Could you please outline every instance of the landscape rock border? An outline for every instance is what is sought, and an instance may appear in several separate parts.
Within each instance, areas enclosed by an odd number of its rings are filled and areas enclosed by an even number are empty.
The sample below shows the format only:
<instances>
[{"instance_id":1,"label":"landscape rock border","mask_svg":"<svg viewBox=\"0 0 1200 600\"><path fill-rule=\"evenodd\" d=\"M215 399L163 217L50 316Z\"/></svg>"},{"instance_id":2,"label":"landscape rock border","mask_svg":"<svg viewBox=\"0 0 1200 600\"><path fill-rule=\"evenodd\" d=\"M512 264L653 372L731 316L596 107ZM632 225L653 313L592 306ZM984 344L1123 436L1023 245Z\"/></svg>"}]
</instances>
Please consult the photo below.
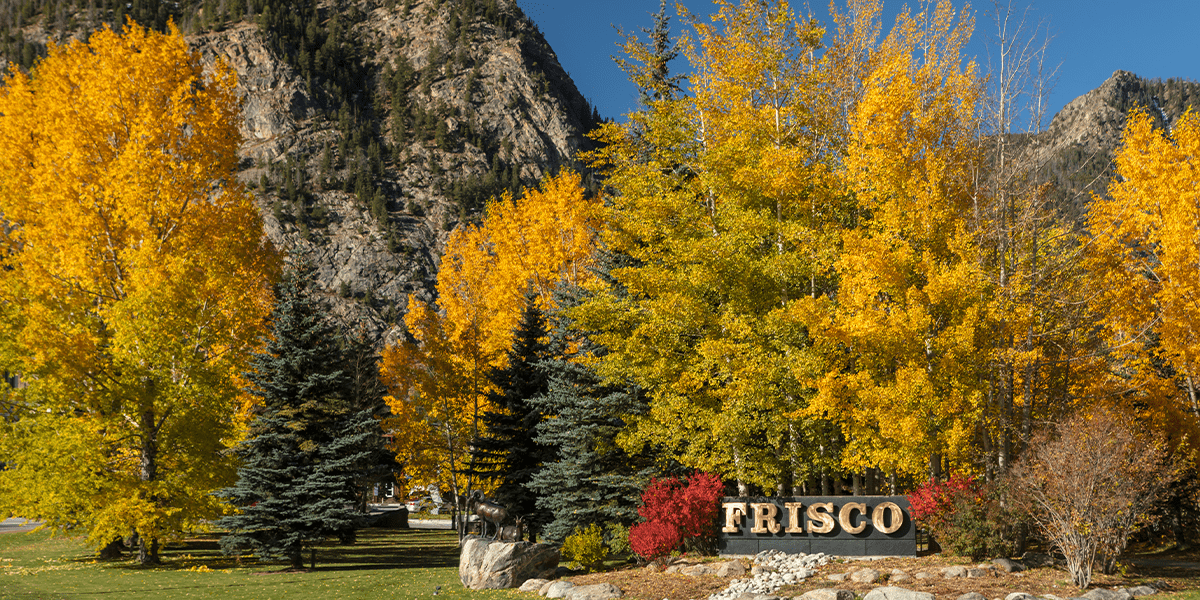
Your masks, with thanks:
<instances>
[{"instance_id":1,"label":"landscape rock border","mask_svg":"<svg viewBox=\"0 0 1200 600\"><path fill-rule=\"evenodd\" d=\"M693 564L683 563L669 566L661 573L694 576L733 577L726 589L708 596L708 600L854 600L857 596L853 590L833 588L814 589L793 597L774 595L783 586L801 583L815 576L818 568L837 560L850 560L854 558L836 557L820 554L787 554L778 550L766 550L752 557L715 562ZM823 579L834 581L851 581L859 583L883 583L862 595L862 600L936 600L932 593L908 589L893 584L909 579L948 578L989 578L1011 573L1018 579L1030 565L1011 559L996 559L992 562L971 566L931 566L910 575L900 569L891 569L890 574L870 567L849 565L850 569L841 573L827 573ZM529 580L520 591L537 592L546 598L565 598L569 600L598 600L621 597L622 592L611 584L577 586L569 581ZM1008 593L1003 600L1130 600L1158 593L1154 587L1142 586L1112 589L1094 588L1082 595L1066 598L1048 594L1035 595L1019 591ZM966 592L955 600L989 600L987 596L977 592ZM1030 561L1040 566L1055 562L1050 556L1038 555ZM749 560L751 567L747 570L743 560ZM748 579L739 576L751 573Z\"/></svg>"}]
</instances>

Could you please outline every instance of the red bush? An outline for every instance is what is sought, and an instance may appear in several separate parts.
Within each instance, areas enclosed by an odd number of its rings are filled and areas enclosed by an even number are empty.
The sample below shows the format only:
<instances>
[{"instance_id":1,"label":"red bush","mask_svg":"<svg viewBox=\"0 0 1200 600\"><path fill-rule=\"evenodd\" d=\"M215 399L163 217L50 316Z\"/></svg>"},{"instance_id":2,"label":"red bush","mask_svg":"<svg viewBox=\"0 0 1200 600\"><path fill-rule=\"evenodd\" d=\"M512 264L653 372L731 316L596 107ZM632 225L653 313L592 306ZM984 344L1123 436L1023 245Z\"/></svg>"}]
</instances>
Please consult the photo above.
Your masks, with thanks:
<instances>
[{"instance_id":1,"label":"red bush","mask_svg":"<svg viewBox=\"0 0 1200 600\"><path fill-rule=\"evenodd\" d=\"M929 481L908 496L913 519L941 544L943 551L952 554L971 557L977 560L993 556L1006 556L1014 550L1020 519L1001 500L1001 490L970 477L956 476L944 482Z\"/></svg>"},{"instance_id":2,"label":"red bush","mask_svg":"<svg viewBox=\"0 0 1200 600\"><path fill-rule=\"evenodd\" d=\"M912 518L916 521L921 522L937 519L948 512L952 511L956 500L966 495L979 495L974 477L955 474L949 480L939 482L931 480L921 486L908 496Z\"/></svg>"},{"instance_id":3,"label":"red bush","mask_svg":"<svg viewBox=\"0 0 1200 600\"><path fill-rule=\"evenodd\" d=\"M677 550L683 544L702 549L715 539L717 517L719 512L719 499L723 495L724 485L716 475L697 472L686 480L672 478L653 479L642 495L643 506L639 510L639 514L646 522L630 528L630 544L636 553L649 561Z\"/></svg>"},{"instance_id":4,"label":"red bush","mask_svg":"<svg viewBox=\"0 0 1200 600\"><path fill-rule=\"evenodd\" d=\"M682 542L679 529L665 522L651 521L633 525L629 531L630 546L636 554L647 560L652 560L668 555L678 547Z\"/></svg>"}]
</instances>

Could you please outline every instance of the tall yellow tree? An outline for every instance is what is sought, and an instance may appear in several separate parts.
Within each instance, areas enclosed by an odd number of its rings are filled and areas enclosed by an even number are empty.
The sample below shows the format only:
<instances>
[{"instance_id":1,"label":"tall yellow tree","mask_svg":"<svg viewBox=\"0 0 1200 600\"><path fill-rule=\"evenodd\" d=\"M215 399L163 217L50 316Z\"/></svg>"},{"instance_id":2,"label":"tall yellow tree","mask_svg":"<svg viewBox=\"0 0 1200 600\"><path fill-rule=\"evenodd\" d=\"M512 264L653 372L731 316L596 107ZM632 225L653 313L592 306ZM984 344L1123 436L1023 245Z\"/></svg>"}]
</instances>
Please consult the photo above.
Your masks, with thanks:
<instances>
[{"instance_id":1,"label":"tall yellow tree","mask_svg":"<svg viewBox=\"0 0 1200 600\"><path fill-rule=\"evenodd\" d=\"M8 364L20 374L21 385L9 392L18 407L0 442L0 509L65 529L82 527L96 545L137 532L142 562L156 561L158 541L223 510L209 492L229 484L234 471L226 450L238 437L238 374L269 313L278 257L262 234L260 218L249 196L235 179L238 104L233 70L219 64L206 72L197 53L190 51L176 29L161 35L130 23L121 34L102 29L85 42L54 48L27 76L13 70L0 87L0 207L6 221L0 291L11 325Z\"/></svg>"},{"instance_id":2,"label":"tall yellow tree","mask_svg":"<svg viewBox=\"0 0 1200 600\"><path fill-rule=\"evenodd\" d=\"M394 434L398 456L411 485L438 484L459 494L475 485L468 474L470 440L479 435L479 419L487 407L488 371L502 366L520 316L523 295L531 288L544 308L550 306L552 293L559 281L578 285L590 278L599 213L598 199L585 197L579 174L565 171L546 180L540 189L526 189L520 200L507 194L490 204L480 225L465 225L451 234L438 276L438 302L441 312L411 296L405 321L412 339L384 350L382 372L392 394L388 400L395 416L388 423Z\"/></svg>"},{"instance_id":3,"label":"tall yellow tree","mask_svg":"<svg viewBox=\"0 0 1200 600\"><path fill-rule=\"evenodd\" d=\"M855 227L846 233L836 267L839 281L837 298L797 309L827 316L810 320L829 361L815 384L819 391L808 410L839 423L846 443L843 465L854 470L869 467L910 474L939 473L944 454L965 462L979 409L977 352L987 346L982 283L971 237L963 219L969 206L969 178L977 152L976 107L981 89L972 63L964 65L959 53L971 34L972 20L958 16L948 1L919 14L902 13L881 43L869 49L863 65L860 97L848 112L848 143L840 174L853 192L859 217Z\"/></svg>"},{"instance_id":4,"label":"tall yellow tree","mask_svg":"<svg viewBox=\"0 0 1200 600\"><path fill-rule=\"evenodd\" d=\"M1108 392L1133 393L1147 408L1154 424L1175 435L1177 441L1185 435L1194 440L1200 415L1200 245L1200 116L1189 111L1175 123L1170 132L1155 131L1151 117L1143 113L1131 114L1116 160L1118 176L1110 186L1110 198L1094 198L1089 214L1088 268L1097 280L1093 306L1107 316L1105 327L1113 353L1114 375L1108 382Z\"/></svg>"},{"instance_id":5,"label":"tall yellow tree","mask_svg":"<svg viewBox=\"0 0 1200 600\"><path fill-rule=\"evenodd\" d=\"M720 1L712 22L693 22L695 38L682 44L693 64L692 96L653 100L625 125L611 124L600 131L605 147L593 156L614 191L604 236L607 247L629 259L611 270L615 285L600 290L578 310L577 319L609 351L597 368L608 379L634 383L647 390L651 400L649 414L630 419L624 442L631 446L654 444L687 465L767 488L788 488L824 458L833 465L834 449L810 442L815 424L797 412L810 393L794 374L813 361L802 325L788 311L797 299L827 294L847 199L831 176L830 160L841 137L830 90L831 72L817 55L824 30L812 19L798 18L787 2L747 0L737 3ZM628 53L633 61L648 57L634 46Z\"/></svg>"}]
</instances>

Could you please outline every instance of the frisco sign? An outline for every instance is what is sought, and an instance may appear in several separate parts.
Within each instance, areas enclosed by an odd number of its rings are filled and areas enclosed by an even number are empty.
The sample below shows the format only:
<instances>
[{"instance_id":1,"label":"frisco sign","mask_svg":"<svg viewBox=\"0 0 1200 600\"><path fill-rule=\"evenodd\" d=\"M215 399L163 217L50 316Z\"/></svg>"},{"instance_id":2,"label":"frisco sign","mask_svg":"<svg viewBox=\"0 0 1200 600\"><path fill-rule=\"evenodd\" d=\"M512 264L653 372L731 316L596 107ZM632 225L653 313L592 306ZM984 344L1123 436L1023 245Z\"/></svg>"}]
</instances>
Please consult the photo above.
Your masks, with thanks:
<instances>
[{"instance_id":1,"label":"frisco sign","mask_svg":"<svg viewBox=\"0 0 1200 600\"><path fill-rule=\"evenodd\" d=\"M916 555L916 531L908 511L909 505L904 496L827 496L822 497L765 498L723 498L720 518L721 526L718 543L722 554L751 555L769 549L776 549L791 553L822 553L845 556L884 555Z\"/></svg>"}]
</instances>

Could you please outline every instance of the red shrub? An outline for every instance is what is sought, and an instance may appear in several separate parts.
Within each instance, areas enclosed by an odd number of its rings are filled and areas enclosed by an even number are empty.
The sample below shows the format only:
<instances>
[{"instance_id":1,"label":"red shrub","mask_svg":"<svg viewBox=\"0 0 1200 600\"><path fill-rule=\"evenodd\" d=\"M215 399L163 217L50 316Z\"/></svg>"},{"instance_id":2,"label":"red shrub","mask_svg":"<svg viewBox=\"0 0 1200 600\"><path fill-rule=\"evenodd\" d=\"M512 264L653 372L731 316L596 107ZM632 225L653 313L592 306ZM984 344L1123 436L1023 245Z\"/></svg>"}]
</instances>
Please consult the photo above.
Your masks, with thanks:
<instances>
[{"instance_id":1,"label":"red shrub","mask_svg":"<svg viewBox=\"0 0 1200 600\"><path fill-rule=\"evenodd\" d=\"M946 513L953 510L953 506L956 500L965 495L978 495L974 478L957 474L945 481L939 482L932 480L924 484L908 496L912 518L916 521L923 522L932 519L936 520Z\"/></svg>"},{"instance_id":2,"label":"red shrub","mask_svg":"<svg viewBox=\"0 0 1200 600\"><path fill-rule=\"evenodd\" d=\"M630 546L636 554L647 560L653 560L668 555L678 547L682 542L679 530L675 527L664 522L650 521L633 525L629 531Z\"/></svg>"},{"instance_id":3,"label":"red shrub","mask_svg":"<svg viewBox=\"0 0 1200 600\"><path fill-rule=\"evenodd\" d=\"M673 478L653 479L642 495L643 506L639 510L639 514L646 522L630 528L630 542L635 552L649 561L677 550L683 543L698 549L706 549L715 537L715 529L719 508L719 500L723 493L724 485L716 475L697 472L686 481Z\"/></svg>"},{"instance_id":4,"label":"red shrub","mask_svg":"<svg viewBox=\"0 0 1200 600\"><path fill-rule=\"evenodd\" d=\"M1014 550L1020 519L1001 500L1001 490L992 485L987 485L971 477L955 476L944 482L929 481L908 496L913 519L941 544L943 552L980 559L995 556L1006 556Z\"/></svg>"}]
</instances>

